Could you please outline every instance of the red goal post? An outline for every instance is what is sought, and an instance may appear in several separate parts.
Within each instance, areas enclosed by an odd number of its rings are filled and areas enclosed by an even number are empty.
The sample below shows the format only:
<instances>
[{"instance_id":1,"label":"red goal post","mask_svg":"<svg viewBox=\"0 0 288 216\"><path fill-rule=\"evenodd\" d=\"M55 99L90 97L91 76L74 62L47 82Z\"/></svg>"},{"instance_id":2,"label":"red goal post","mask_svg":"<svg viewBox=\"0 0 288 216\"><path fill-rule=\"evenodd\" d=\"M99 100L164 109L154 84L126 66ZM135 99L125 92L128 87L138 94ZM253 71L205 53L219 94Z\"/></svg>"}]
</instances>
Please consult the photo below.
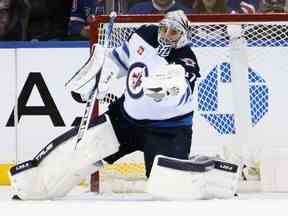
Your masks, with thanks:
<instances>
[{"instance_id":1,"label":"red goal post","mask_svg":"<svg viewBox=\"0 0 288 216\"><path fill-rule=\"evenodd\" d=\"M251 15L235 14L214 14L212 15L188 15L192 27L190 38L194 45L194 51L198 58L202 76L196 92L196 110L200 114L194 126L196 130L192 143L193 152L207 152L218 153L224 148L229 157L234 159L243 151L248 154L247 158L254 160L259 150L273 140L280 144L286 136L283 131L272 133L270 137L259 138L265 131L274 129L281 117L279 110L283 112L284 108L280 108L282 101L278 99L280 92L276 83L281 81L280 77L277 81L271 75L271 71L277 70L283 80L286 76L282 72L285 67L288 56L288 14L255 14ZM143 24L157 23L164 17L160 15L119 15L116 19L110 44L111 48L119 46L134 29ZM105 26L109 21L109 16L96 16L90 27L91 44L96 43L104 44L105 36ZM227 30L231 24L241 26L242 35L245 40L242 44L233 44ZM99 176L93 174L91 184L91 191L99 191ZM238 46L248 48L237 53ZM111 95L116 95L119 90L115 90ZM124 167L129 166L129 161L124 163ZM241 70L247 71L246 76Z\"/></svg>"}]
</instances>

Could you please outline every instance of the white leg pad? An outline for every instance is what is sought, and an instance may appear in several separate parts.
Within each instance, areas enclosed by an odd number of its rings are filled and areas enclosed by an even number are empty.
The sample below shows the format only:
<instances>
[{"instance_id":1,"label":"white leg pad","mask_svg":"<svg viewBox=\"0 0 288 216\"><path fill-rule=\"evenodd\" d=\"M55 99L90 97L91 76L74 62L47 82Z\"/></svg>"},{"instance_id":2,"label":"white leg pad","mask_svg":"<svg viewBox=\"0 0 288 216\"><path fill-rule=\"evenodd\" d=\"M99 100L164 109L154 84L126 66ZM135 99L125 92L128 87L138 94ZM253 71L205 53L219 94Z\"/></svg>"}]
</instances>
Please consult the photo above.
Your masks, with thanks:
<instances>
[{"instance_id":1,"label":"white leg pad","mask_svg":"<svg viewBox=\"0 0 288 216\"><path fill-rule=\"evenodd\" d=\"M203 180L203 175L200 174L194 175L191 173L184 172L179 170L175 170L165 167L153 165L152 171L148 180L146 188L146 192L147 192L157 199L170 200L202 199L205 196L203 188L205 184Z\"/></svg>"},{"instance_id":2,"label":"white leg pad","mask_svg":"<svg viewBox=\"0 0 288 216\"><path fill-rule=\"evenodd\" d=\"M46 196L47 192L44 184L43 183L43 179L41 175L39 175L39 171L38 167L30 168L26 169L28 170L23 171L18 174L11 173L11 169L8 173L10 178L12 191L14 195L18 195L21 199L44 199ZM24 164L29 164L27 160L23 165L23 166L27 166ZM20 167L22 164L16 166ZM16 168L15 170L21 170Z\"/></svg>"},{"instance_id":3,"label":"white leg pad","mask_svg":"<svg viewBox=\"0 0 288 216\"><path fill-rule=\"evenodd\" d=\"M236 191L238 183L239 171L238 167L236 165L220 161L211 160L203 161L199 163L187 160L179 160L179 159L162 156L157 156L154 161L151 173L147 183L146 192L150 193L154 197L158 199L171 200L191 200L200 199L223 198L232 198Z\"/></svg>"},{"instance_id":4,"label":"white leg pad","mask_svg":"<svg viewBox=\"0 0 288 216\"><path fill-rule=\"evenodd\" d=\"M84 138L78 143L76 151L75 148L74 150L76 141L75 132L71 134L67 133L59 137L54 140L39 152L29 166L29 160L25 166L25 162L12 168L10 171L10 176L14 193L24 200L53 199L61 197L65 195L86 176L96 171L101 167L99 164L93 165L95 161L99 161L108 156L118 151L119 145L110 121L108 117L103 119L103 121L89 128ZM37 163L36 167L33 163ZM66 141L60 141L64 139Z\"/></svg>"}]
</instances>

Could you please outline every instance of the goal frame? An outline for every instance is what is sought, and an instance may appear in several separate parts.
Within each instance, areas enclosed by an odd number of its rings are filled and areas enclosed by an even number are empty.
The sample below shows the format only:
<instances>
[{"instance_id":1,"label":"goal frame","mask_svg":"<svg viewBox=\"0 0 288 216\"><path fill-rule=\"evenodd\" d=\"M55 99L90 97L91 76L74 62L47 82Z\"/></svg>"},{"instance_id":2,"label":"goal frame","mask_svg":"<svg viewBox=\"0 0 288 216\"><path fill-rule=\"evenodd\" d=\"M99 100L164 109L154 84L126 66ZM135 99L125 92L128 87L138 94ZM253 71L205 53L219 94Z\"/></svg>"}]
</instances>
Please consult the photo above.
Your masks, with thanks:
<instances>
[{"instance_id":1,"label":"goal frame","mask_svg":"<svg viewBox=\"0 0 288 216\"><path fill-rule=\"evenodd\" d=\"M200 24L206 24L213 23L217 24L226 23L243 23L243 22L247 23L259 22L263 23L288 22L288 14L284 13L274 13L270 14L260 13L250 15L242 14L213 14L187 15L188 19L193 23ZM163 19L164 15L154 15L120 15L116 17L115 23L156 23ZM99 28L101 23L109 23L109 15L99 15L101 16L96 16L90 24L90 43L91 45L98 42ZM92 175L90 179L90 190L93 192L99 192L99 173L97 172ZM96 113L99 111L97 107L94 109Z\"/></svg>"}]
</instances>

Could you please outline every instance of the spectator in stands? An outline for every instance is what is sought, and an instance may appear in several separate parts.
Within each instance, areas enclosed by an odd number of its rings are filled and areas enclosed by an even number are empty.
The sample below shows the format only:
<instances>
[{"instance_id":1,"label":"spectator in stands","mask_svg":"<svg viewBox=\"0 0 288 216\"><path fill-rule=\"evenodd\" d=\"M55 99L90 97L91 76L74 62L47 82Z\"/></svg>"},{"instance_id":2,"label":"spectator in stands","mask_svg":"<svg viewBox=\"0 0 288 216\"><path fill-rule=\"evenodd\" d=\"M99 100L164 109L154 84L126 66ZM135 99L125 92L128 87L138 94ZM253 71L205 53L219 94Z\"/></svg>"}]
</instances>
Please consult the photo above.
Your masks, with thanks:
<instances>
[{"instance_id":1,"label":"spectator in stands","mask_svg":"<svg viewBox=\"0 0 288 216\"><path fill-rule=\"evenodd\" d=\"M179 10L179 9L184 11L186 15L191 13L191 9L187 7L186 7L180 3L175 1L176 0L152 0L150 1L140 2L133 5L132 6L128 11L128 14L163 14L167 12L168 11Z\"/></svg>"},{"instance_id":2,"label":"spectator in stands","mask_svg":"<svg viewBox=\"0 0 288 216\"><path fill-rule=\"evenodd\" d=\"M258 4L259 0L228 0L227 3L228 7L231 11L233 13L241 13L250 14L254 14L258 8Z\"/></svg>"},{"instance_id":3,"label":"spectator in stands","mask_svg":"<svg viewBox=\"0 0 288 216\"><path fill-rule=\"evenodd\" d=\"M70 17L70 13L72 5L73 0L60 0L54 1L48 0L48 5L50 9L49 15L50 14L51 16L52 13L51 20L52 26L52 30L54 33L53 37L55 38L51 40L65 40L67 35L68 29L68 25Z\"/></svg>"},{"instance_id":4,"label":"spectator in stands","mask_svg":"<svg viewBox=\"0 0 288 216\"><path fill-rule=\"evenodd\" d=\"M93 16L100 15L102 15L106 13L105 8L105 0L73 0L70 19L69 23L68 34L71 38L71 39L78 40L85 40L89 39L89 23L93 18Z\"/></svg>"},{"instance_id":5,"label":"spectator in stands","mask_svg":"<svg viewBox=\"0 0 288 216\"><path fill-rule=\"evenodd\" d=\"M226 0L196 0L193 6L193 14L198 13L196 14L200 14L223 13L229 13L229 12L228 8L226 4Z\"/></svg>"},{"instance_id":6,"label":"spectator in stands","mask_svg":"<svg viewBox=\"0 0 288 216\"><path fill-rule=\"evenodd\" d=\"M193 13L204 14L208 14L215 13L213 14L226 13L240 13L251 14L255 13L255 6L244 1L233 0L233 7L235 8L230 8L228 3L227 5L227 0L196 0L193 6Z\"/></svg>"},{"instance_id":7,"label":"spectator in stands","mask_svg":"<svg viewBox=\"0 0 288 216\"><path fill-rule=\"evenodd\" d=\"M52 0L30 0L31 10L27 32L28 36L28 40L35 40L39 41L54 40L63 40L67 32L68 18L70 11L72 0L50 1Z\"/></svg>"},{"instance_id":8,"label":"spectator in stands","mask_svg":"<svg viewBox=\"0 0 288 216\"><path fill-rule=\"evenodd\" d=\"M190 8L193 8L193 6L195 2L195 0L177 0L180 2L184 5L185 5Z\"/></svg>"},{"instance_id":9,"label":"spectator in stands","mask_svg":"<svg viewBox=\"0 0 288 216\"><path fill-rule=\"evenodd\" d=\"M287 9L288 5L288 1L284 0L262 0L259 5L259 12L268 13L283 13L288 11Z\"/></svg>"},{"instance_id":10,"label":"spectator in stands","mask_svg":"<svg viewBox=\"0 0 288 216\"><path fill-rule=\"evenodd\" d=\"M3 41L21 41L26 40L26 33L25 29L26 29L29 16L30 6L28 1L26 0L0 0L0 40Z\"/></svg>"},{"instance_id":11,"label":"spectator in stands","mask_svg":"<svg viewBox=\"0 0 288 216\"><path fill-rule=\"evenodd\" d=\"M7 2L1 1L0 4L0 36L1 38L5 36L6 36L6 35L8 31L9 21L10 16L9 18L9 4Z\"/></svg>"}]
</instances>

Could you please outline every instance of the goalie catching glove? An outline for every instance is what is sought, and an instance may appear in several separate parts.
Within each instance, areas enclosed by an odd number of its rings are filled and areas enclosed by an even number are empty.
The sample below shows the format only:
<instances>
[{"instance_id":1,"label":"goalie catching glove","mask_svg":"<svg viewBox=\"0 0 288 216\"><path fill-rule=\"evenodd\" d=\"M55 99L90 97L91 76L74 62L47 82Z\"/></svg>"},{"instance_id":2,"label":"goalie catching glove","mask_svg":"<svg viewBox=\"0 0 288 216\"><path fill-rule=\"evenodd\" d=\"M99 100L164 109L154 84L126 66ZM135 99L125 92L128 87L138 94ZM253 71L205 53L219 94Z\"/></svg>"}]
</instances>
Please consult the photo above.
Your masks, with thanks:
<instances>
[{"instance_id":1,"label":"goalie catching glove","mask_svg":"<svg viewBox=\"0 0 288 216\"><path fill-rule=\"evenodd\" d=\"M239 170L240 170L237 165L221 160L215 157L200 156L198 155L193 157L189 160L182 160L174 158L158 155L154 161L152 169L147 185L146 191L154 197L167 200L188 199L202 199L225 198L232 198L235 194L238 186Z\"/></svg>"},{"instance_id":2,"label":"goalie catching glove","mask_svg":"<svg viewBox=\"0 0 288 216\"><path fill-rule=\"evenodd\" d=\"M181 90L181 89L185 89L187 88L183 88L188 84L186 84L185 75L185 70L181 65L176 64L172 64L168 65L163 65L156 69L158 70L147 77L143 77L143 87L144 95L151 98L156 102L159 102L166 99L171 96L176 96L180 94Z\"/></svg>"}]
</instances>

